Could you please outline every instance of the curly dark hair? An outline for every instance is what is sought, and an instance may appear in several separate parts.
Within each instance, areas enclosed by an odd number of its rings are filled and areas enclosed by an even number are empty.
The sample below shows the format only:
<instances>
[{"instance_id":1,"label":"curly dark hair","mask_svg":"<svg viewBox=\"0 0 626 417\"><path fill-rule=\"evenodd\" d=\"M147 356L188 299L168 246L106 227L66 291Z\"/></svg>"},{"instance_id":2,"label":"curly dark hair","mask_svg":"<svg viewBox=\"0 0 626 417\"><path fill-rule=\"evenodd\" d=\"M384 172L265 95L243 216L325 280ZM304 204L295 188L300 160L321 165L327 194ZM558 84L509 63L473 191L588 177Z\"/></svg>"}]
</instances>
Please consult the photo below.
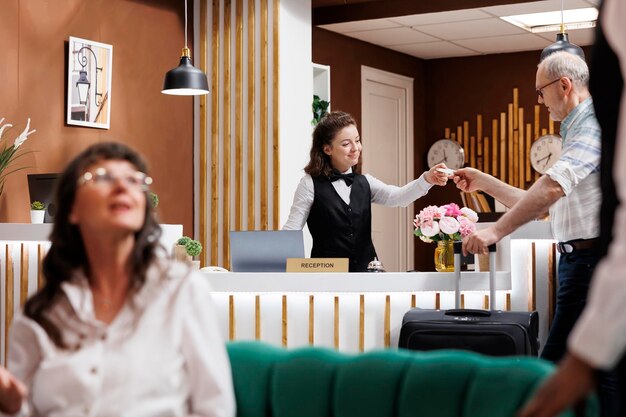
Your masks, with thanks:
<instances>
[{"instance_id":1,"label":"curly dark hair","mask_svg":"<svg viewBox=\"0 0 626 417\"><path fill-rule=\"evenodd\" d=\"M24 314L39 324L58 348L67 348L62 337L61 331L49 318L48 311L63 297L61 283L70 279L75 270L82 269L88 272L89 264L84 245L78 226L71 223L69 218L74 204L79 178L87 167L100 161L111 160L129 161L137 170L147 174L147 166L139 154L124 144L109 142L92 145L77 156L67 167L61 175L55 193L55 203L58 208L50 238L51 246L43 262L43 273L45 280L43 287L25 302ZM161 230L152 213L152 205L147 203L144 224L135 235L135 244L130 257L131 289L136 291L144 285L147 269L156 256Z\"/></svg>"},{"instance_id":2,"label":"curly dark hair","mask_svg":"<svg viewBox=\"0 0 626 417\"><path fill-rule=\"evenodd\" d=\"M325 176L330 177L333 168L331 164L330 157L324 153L324 146L331 144L335 136L344 128L351 125L356 126L356 122L350 114L342 111L334 111L326 114L314 128L312 146L310 152L310 160L304 169L305 172L313 177Z\"/></svg>"}]
</instances>

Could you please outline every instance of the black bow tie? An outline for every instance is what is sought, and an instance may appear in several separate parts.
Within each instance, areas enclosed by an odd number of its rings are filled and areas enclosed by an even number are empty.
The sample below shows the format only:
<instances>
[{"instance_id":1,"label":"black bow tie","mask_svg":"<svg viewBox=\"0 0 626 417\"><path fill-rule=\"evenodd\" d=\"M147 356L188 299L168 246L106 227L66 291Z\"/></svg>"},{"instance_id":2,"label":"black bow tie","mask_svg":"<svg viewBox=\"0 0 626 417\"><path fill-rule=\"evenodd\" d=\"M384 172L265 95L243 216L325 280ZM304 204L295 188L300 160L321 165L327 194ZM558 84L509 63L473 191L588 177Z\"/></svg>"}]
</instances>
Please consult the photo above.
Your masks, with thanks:
<instances>
[{"instance_id":1,"label":"black bow tie","mask_svg":"<svg viewBox=\"0 0 626 417\"><path fill-rule=\"evenodd\" d=\"M336 171L332 171L330 178L330 181L333 182L342 179L344 180L347 186L351 186L354 180L354 178L355 174L353 173L343 174Z\"/></svg>"}]
</instances>

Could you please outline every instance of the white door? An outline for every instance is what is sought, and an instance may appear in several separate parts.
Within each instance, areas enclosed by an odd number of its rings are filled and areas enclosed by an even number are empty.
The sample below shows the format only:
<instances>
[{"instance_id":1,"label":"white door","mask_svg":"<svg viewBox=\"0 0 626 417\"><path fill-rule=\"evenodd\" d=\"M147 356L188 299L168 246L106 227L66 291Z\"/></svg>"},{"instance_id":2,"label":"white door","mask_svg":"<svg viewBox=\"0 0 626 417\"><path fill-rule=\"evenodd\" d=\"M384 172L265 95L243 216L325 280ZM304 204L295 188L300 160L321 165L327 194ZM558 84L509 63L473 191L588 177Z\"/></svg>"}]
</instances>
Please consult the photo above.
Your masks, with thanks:
<instances>
[{"instance_id":1,"label":"white door","mask_svg":"<svg viewBox=\"0 0 626 417\"><path fill-rule=\"evenodd\" d=\"M402 186L413 179L413 79L408 77L362 66L361 78L362 90L362 105L361 134L363 145L363 173L368 173L388 184ZM414 268L414 262L412 225L413 211L413 204L406 208L392 208L374 204L372 208L372 238L378 255L387 271L403 272Z\"/></svg>"}]
</instances>

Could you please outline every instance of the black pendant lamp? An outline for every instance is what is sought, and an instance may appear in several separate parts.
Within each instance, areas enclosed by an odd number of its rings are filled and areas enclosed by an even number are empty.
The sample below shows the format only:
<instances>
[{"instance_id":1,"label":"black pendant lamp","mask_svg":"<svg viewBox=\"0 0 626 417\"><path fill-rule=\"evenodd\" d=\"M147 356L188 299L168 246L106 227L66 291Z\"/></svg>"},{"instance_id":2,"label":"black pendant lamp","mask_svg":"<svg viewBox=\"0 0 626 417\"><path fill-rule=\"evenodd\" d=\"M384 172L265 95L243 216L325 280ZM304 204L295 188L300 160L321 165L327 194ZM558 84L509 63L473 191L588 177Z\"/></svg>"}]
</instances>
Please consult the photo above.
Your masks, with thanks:
<instances>
[{"instance_id":1,"label":"black pendant lamp","mask_svg":"<svg viewBox=\"0 0 626 417\"><path fill-rule=\"evenodd\" d=\"M583 50L579 46L569 42L568 35L565 30L564 20L563 15L564 4L564 0L561 0L561 32L557 33L556 42L553 43L544 48L540 56L540 61L543 61L546 57L555 52L564 51L576 55L585 60L585 55Z\"/></svg>"},{"instance_id":2,"label":"black pendant lamp","mask_svg":"<svg viewBox=\"0 0 626 417\"><path fill-rule=\"evenodd\" d=\"M185 0L185 45L182 51L179 66L167 72L165 76L162 93L173 95L202 95L210 93L206 74L192 65L190 51L187 45L187 1Z\"/></svg>"}]
</instances>

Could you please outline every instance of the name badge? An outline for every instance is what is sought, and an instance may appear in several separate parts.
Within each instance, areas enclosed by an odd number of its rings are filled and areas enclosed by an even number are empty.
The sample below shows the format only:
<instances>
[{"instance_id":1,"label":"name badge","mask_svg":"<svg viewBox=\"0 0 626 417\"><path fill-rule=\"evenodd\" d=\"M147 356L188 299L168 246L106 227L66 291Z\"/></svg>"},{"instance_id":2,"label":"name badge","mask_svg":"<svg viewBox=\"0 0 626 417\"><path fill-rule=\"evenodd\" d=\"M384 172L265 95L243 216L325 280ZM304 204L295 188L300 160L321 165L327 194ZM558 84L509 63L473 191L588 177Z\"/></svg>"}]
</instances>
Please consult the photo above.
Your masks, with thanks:
<instances>
[{"instance_id":1,"label":"name badge","mask_svg":"<svg viewBox=\"0 0 626 417\"><path fill-rule=\"evenodd\" d=\"M288 258L287 261L286 272L349 272L349 258Z\"/></svg>"}]
</instances>

